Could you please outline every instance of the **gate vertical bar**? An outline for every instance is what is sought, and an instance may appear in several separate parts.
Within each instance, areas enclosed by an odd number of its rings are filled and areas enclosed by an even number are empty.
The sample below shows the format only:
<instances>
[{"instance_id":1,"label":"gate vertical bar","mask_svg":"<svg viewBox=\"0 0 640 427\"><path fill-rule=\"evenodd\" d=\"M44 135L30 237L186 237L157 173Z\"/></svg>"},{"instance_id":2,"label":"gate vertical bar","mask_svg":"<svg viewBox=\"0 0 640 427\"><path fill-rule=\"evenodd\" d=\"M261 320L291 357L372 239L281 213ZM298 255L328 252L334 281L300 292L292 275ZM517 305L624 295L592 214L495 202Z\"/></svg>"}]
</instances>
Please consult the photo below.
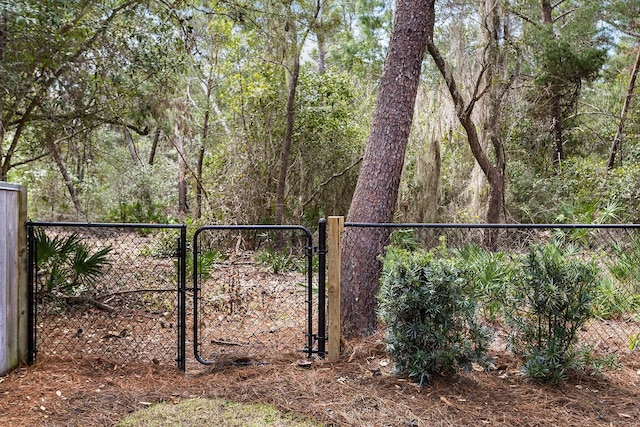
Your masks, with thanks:
<instances>
[{"instance_id":1,"label":"gate vertical bar","mask_svg":"<svg viewBox=\"0 0 640 427\"><path fill-rule=\"evenodd\" d=\"M318 236L318 263L319 267L318 276L318 330L317 334L318 346L318 353L319 357L324 358L325 354L326 332L326 231L327 223L326 219L323 218L319 220Z\"/></svg>"},{"instance_id":2,"label":"gate vertical bar","mask_svg":"<svg viewBox=\"0 0 640 427\"><path fill-rule=\"evenodd\" d=\"M186 369L186 266L187 246L186 225L183 225L180 230L178 261L178 266L179 270L178 275L179 279L178 282L178 354L177 359L178 367L183 373Z\"/></svg>"},{"instance_id":3,"label":"gate vertical bar","mask_svg":"<svg viewBox=\"0 0 640 427\"><path fill-rule=\"evenodd\" d=\"M307 237L307 279L308 293L307 297L308 317L308 340L307 345L308 357L312 357L314 341L313 326L313 250L314 252L312 235L308 234Z\"/></svg>"},{"instance_id":4,"label":"gate vertical bar","mask_svg":"<svg viewBox=\"0 0 640 427\"><path fill-rule=\"evenodd\" d=\"M37 267L36 262L37 258L36 253L36 249L34 233L34 227L31 223L27 223L27 229L28 265L28 270L27 274L28 286L27 322L28 334L27 364L31 365L35 362L36 352L36 330L35 326L36 306L36 285L35 280L36 276L35 272Z\"/></svg>"},{"instance_id":5,"label":"gate vertical bar","mask_svg":"<svg viewBox=\"0 0 640 427\"><path fill-rule=\"evenodd\" d=\"M193 298L193 350L195 359L200 363L207 365L212 363L202 358L199 353L199 331L198 327L199 323L198 312L199 312L200 286L198 281L199 279L199 247L198 243L199 235L206 229L203 227L199 227L194 234L192 244L193 265L192 272Z\"/></svg>"}]
</instances>

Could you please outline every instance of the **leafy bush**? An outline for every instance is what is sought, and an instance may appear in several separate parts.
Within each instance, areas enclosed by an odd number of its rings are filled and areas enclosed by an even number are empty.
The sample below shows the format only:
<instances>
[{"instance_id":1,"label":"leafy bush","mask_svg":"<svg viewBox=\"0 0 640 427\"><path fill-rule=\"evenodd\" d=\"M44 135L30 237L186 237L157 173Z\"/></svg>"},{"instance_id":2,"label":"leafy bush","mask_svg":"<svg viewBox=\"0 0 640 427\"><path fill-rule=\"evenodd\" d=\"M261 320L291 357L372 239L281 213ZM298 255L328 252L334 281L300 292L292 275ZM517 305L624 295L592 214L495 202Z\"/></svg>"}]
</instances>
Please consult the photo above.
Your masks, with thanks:
<instances>
[{"instance_id":1,"label":"leafy bush","mask_svg":"<svg viewBox=\"0 0 640 427\"><path fill-rule=\"evenodd\" d=\"M223 262L228 259L228 255L222 251L215 249L210 249L199 254L197 259L198 261L198 274L204 279L210 278L211 271L215 265ZM187 270L189 275L192 274L193 264L193 257L188 257L187 262Z\"/></svg>"},{"instance_id":2,"label":"leafy bush","mask_svg":"<svg viewBox=\"0 0 640 427\"><path fill-rule=\"evenodd\" d=\"M422 386L429 381L433 373L452 374L462 366L467 366L472 362L484 362L486 358L489 335L487 330L478 323L475 317L476 304L467 291L467 282L462 273L451 260L437 259L431 254L423 250L409 251L389 246L385 255L378 302L379 318L387 326L387 349L396 360L396 371L407 375Z\"/></svg>"},{"instance_id":3,"label":"leafy bush","mask_svg":"<svg viewBox=\"0 0 640 427\"><path fill-rule=\"evenodd\" d=\"M512 329L511 344L514 352L524 358L524 371L527 376L556 384L564 379L567 371L582 368L589 353L582 351L577 347L578 331L594 316L593 305L598 285L596 264L582 261L554 242L539 246L533 246L528 254L522 260L522 274L511 289L506 309L506 320Z\"/></svg>"},{"instance_id":4,"label":"leafy bush","mask_svg":"<svg viewBox=\"0 0 640 427\"><path fill-rule=\"evenodd\" d=\"M35 231L35 242L37 259L38 273L42 280L38 291L46 293L59 292L65 295L77 295L92 288L93 282L103 274L105 270L110 264L108 256L112 249L111 247L106 247L97 251L92 254L88 246L80 240L76 232L65 237L57 236L50 238L41 228Z\"/></svg>"}]
</instances>

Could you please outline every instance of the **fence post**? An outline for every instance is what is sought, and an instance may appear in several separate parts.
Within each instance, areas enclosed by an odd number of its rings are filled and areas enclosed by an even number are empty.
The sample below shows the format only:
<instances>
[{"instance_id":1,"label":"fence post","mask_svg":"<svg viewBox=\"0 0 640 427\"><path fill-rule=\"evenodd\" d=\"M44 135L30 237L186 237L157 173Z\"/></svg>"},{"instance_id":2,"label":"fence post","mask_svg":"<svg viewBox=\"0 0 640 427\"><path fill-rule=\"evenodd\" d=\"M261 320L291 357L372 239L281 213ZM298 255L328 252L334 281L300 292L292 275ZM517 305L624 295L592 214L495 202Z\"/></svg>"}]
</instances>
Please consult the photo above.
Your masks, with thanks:
<instances>
[{"instance_id":1,"label":"fence post","mask_svg":"<svg viewBox=\"0 0 640 427\"><path fill-rule=\"evenodd\" d=\"M24 228L26 221L26 190L23 186L0 182L0 376L16 367L20 361L24 361L27 354L27 314L29 301L27 301L26 237Z\"/></svg>"},{"instance_id":2,"label":"fence post","mask_svg":"<svg viewBox=\"0 0 640 427\"><path fill-rule=\"evenodd\" d=\"M324 217L319 220L318 233L318 317L318 333L317 337L318 343L318 356L324 359L326 351L326 338L327 334L326 327L326 253L327 221Z\"/></svg>"},{"instance_id":3,"label":"fence post","mask_svg":"<svg viewBox=\"0 0 640 427\"><path fill-rule=\"evenodd\" d=\"M328 335L329 361L333 362L338 360L340 356L341 320L340 304L341 242L341 234L344 228L344 217L338 216L330 216L327 223L328 235L327 243L328 285Z\"/></svg>"},{"instance_id":4,"label":"fence post","mask_svg":"<svg viewBox=\"0 0 640 427\"><path fill-rule=\"evenodd\" d=\"M178 285L178 352L177 359L178 367L182 372L186 372L186 302L187 250L187 229L184 223L180 229L180 235L178 247L178 278L179 276Z\"/></svg>"}]
</instances>

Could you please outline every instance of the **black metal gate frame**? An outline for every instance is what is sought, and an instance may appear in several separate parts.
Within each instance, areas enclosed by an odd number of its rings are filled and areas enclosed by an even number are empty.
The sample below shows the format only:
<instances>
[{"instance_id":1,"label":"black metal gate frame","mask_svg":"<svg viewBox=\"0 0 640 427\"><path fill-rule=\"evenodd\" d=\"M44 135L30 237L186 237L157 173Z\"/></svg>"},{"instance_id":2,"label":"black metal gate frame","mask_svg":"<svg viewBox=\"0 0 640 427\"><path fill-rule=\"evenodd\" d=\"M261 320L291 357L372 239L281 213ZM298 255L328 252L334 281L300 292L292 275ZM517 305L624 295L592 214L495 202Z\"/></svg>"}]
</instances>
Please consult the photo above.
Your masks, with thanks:
<instances>
[{"instance_id":1,"label":"black metal gate frame","mask_svg":"<svg viewBox=\"0 0 640 427\"><path fill-rule=\"evenodd\" d=\"M201 345L199 340L198 317L198 305L201 289L198 283L198 273L197 269L199 252L198 243L198 236L203 232L209 230L269 230L273 231L294 230L300 231L306 236L307 278L307 312L307 345L305 351L309 357L314 353L318 353L320 357L324 355L324 337L313 334L313 254L316 249L320 257L319 262L319 321L318 329L324 332L324 318L325 314L324 299L325 290L324 285L324 243L321 220L320 241L320 248L313 247L313 237L308 228L300 225L211 225L198 228L194 234L193 241L193 288L187 290L193 292L193 321L194 339L193 339L195 359L202 364L210 365L214 362L204 359L200 354L199 349ZM318 340L318 350L313 350L314 340Z\"/></svg>"},{"instance_id":2,"label":"black metal gate frame","mask_svg":"<svg viewBox=\"0 0 640 427\"><path fill-rule=\"evenodd\" d=\"M137 224L115 223L91 223L69 222L27 222L28 248L28 260L29 264L28 275L29 286L28 291L29 302L28 307L28 326L29 330L28 355L28 364L33 364L36 356L36 327L35 322L37 314L35 300L36 296L36 261L37 257L34 233L35 227L54 227L111 228L140 229L146 228L155 229L180 229L177 258L178 259L177 276L178 322L177 329L177 354L176 361L179 369L184 372L186 368L186 266L187 247L186 224Z\"/></svg>"}]
</instances>

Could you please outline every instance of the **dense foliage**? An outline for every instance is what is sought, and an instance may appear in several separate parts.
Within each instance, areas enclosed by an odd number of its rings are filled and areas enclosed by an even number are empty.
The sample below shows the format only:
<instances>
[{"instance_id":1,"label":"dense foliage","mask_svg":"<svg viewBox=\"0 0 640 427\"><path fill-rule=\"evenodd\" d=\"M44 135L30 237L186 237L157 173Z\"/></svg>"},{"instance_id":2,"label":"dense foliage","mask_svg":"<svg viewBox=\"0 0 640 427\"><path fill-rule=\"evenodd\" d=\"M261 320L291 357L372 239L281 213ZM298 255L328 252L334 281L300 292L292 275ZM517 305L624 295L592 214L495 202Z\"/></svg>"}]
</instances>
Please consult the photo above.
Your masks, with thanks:
<instances>
[{"instance_id":1,"label":"dense foliage","mask_svg":"<svg viewBox=\"0 0 640 427\"><path fill-rule=\"evenodd\" d=\"M0 179L28 184L32 218L132 222L161 222L202 218L204 222L275 222L278 188L284 188L283 221L313 224L321 215L346 214L354 189L390 33L394 5L382 0L265 2L198 0L172 3L136 0L66 2L51 0L9 0L0 9ZM546 2L519 0L507 7L493 0L438 3L434 38L454 79L487 158L505 175L501 222L626 222L640 219L638 117L632 76L639 41L637 16L638 0ZM456 108L431 58L426 56L396 216L405 221L484 222L490 191L456 116ZM620 135L612 168L607 167L617 129ZM621 111L626 98L631 100L623 121Z\"/></svg>"},{"instance_id":2,"label":"dense foliage","mask_svg":"<svg viewBox=\"0 0 640 427\"><path fill-rule=\"evenodd\" d=\"M638 250L633 244L623 252L617 243L597 254L600 267L587 251L590 245L585 235L558 232L555 238L544 244L531 244L525 252L491 252L473 244L457 249L447 248L444 238L439 246L429 251L422 249L422 244L409 230L392 233L391 244L386 249L379 293L379 318L385 324L388 351L395 359L398 372L422 384L428 381L434 373L452 374L473 362L486 362L487 341L492 327L505 332L506 348L522 360L522 373L531 378L555 384L565 381L569 374L579 372L593 373L615 364L615 359L599 356L593 348L581 344L581 335L591 320L625 318L637 312L638 306L636 269L628 261L636 258ZM633 349L638 344L635 336L631 334L629 348Z\"/></svg>"}]
</instances>

